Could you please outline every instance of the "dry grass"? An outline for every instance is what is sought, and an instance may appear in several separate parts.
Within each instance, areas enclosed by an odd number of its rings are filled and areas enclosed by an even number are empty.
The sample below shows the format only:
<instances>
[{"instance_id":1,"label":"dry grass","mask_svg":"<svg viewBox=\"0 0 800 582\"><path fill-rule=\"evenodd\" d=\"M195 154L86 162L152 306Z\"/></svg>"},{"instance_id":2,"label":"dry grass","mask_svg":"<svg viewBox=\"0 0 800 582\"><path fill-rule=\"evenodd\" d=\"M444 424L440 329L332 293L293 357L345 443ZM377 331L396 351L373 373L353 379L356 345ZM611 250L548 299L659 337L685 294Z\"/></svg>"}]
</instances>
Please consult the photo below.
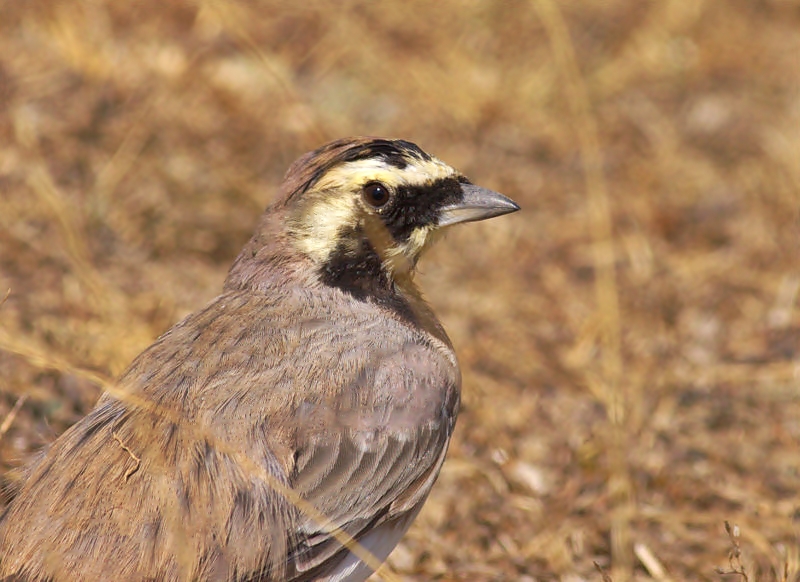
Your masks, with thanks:
<instances>
[{"instance_id":1,"label":"dry grass","mask_svg":"<svg viewBox=\"0 0 800 582\"><path fill-rule=\"evenodd\" d=\"M798 0L723 0L468 2L318 2L115 2L95 0L69 4L29 0L0 3L0 296L11 290L0 310L0 458L4 483L13 482L19 462L90 410L104 379L115 376L158 334L217 293L228 266L293 158L329 139L356 133L410 138L483 184L512 196L525 210L517 215L456 230L422 262L421 284L453 337L464 368L464 408L446 467L424 511L389 563L402 580L630 580L800 580L798 528L800 473L800 6Z\"/></svg>"}]
</instances>

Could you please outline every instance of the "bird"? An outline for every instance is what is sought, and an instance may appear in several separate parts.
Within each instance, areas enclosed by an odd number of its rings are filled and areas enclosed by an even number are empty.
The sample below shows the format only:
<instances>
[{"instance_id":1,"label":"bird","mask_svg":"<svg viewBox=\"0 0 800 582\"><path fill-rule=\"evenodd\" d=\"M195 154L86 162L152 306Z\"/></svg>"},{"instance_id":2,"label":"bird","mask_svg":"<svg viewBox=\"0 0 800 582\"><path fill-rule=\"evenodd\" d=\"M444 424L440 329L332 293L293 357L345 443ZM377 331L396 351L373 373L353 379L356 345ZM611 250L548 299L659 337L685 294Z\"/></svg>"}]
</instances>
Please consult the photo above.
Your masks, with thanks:
<instances>
[{"instance_id":1,"label":"bird","mask_svg":"<svg viewBox=\"0 0 800 582\"><path fill-rule=\"evenodd\" d=\"M461 375L453 345L413 280L418 260L447 227L516 212L520 207L505 195L477 186L456 170L407 140L356 137L337 140L306 154L291 165L272 204L263 213L252 236L232 264L220 295L176 324L142 352L85 417L67 430L26 467L23 484L0 517L0 579L26 581L102 580L207 581L362 581L369 577L395 547L421 509L442 467L460 405Z\"/></svg>"}]
</instances>

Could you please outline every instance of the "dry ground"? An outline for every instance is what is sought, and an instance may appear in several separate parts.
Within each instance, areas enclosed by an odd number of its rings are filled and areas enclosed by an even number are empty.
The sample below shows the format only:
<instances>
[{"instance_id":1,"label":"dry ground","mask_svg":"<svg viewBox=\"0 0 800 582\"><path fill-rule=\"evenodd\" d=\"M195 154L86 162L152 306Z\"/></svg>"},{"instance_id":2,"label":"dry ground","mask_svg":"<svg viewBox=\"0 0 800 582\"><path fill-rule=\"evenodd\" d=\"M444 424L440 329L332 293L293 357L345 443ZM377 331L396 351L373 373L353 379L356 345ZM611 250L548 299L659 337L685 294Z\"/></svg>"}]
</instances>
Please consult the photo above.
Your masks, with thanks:
<instances>
[{"instance_id":1,"label":"dry ground","mask_svg":"<svg viewBox=\"0 0 800 582\"><path fill-rule=\"evenodd\" d=\"M162 331L218 293L227 268L292 159L327 140L355 133L409 138L468 174L475 182L506 193L524 206L517 215L455 231L423 261L420 281L455 342L464 370L464 408L447 464L428 504L389 565L402 580L601 580L594 561L617 582L627 580L796 580L800 571L800 308L800 3L796 0L578 0L393 2L86 1L0 0L0 294L10 293L0 312L0 471L7 486L21 461L88 411L102 389L84 371L111 378ZM731 561L725 520L738 527L741 559Z\"/></svg>"}]
</instances>

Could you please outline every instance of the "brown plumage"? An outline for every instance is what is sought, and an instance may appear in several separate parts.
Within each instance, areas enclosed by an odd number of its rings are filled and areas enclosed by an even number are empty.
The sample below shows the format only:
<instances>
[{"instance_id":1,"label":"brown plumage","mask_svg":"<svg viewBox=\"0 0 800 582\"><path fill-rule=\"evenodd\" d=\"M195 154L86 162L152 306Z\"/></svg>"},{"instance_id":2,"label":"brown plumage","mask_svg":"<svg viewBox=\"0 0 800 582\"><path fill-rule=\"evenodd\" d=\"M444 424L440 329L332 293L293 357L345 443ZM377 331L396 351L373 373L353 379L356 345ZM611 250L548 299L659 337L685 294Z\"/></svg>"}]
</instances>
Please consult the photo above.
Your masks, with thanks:
<instances>
[{"instance_id":1,"label":"brown plumage","mask_svg":"<svg viewBox=\"0 0 800 582\"><path fill-rule=\"evenodd\" d=\"M119 381L119 389L103 396L94 410L55 441L29 469L27 480L0 520L0 575L22 580L364 580L372 570L330 533L331 524L340 528L382 561L397 543L421 507L442 465L459 406L460 372L448 338L410 278L419 256L439 227L513 212L518 206L503 196L474 186L459 173L405 141L357 138L332 143L300 158L288 171L278 201L264 213L255 233L234 262L221 295L173 327L135 359ZM287 499L281 489L288 486L331 521L323 525Z\"/></svg>"}]
</instances>

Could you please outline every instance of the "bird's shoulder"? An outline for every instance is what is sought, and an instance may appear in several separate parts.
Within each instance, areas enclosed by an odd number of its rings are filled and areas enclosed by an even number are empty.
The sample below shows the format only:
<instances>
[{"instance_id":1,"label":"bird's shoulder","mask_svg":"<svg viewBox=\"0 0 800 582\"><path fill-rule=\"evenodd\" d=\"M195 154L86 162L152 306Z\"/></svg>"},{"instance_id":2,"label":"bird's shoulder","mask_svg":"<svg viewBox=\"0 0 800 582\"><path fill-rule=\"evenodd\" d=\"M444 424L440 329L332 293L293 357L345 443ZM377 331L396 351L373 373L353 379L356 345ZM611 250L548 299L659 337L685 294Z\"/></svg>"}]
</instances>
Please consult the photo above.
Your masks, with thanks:
<instances>
[{"instance_id":1,"label":"bird's shoulder","mask_svg":"<svg viewBox=\"0 0 800 582\"><path fill-rule=\"evenodd\" d=\"M279 293L266 294L238 291L224 293L174 326L145 351L131 365L120 381L127 388L171 409L179 405L181 414L213 414L216 419L246 411L267 416L294 411L301 413L309 410L309 404L335 402L340 406L402 405L410 387L428 387L433 395L438 387L460 387L460 372L450 341L378 304L359 301L335 289L308 292L287 287Z\"/></svg>"}]
</instances>

